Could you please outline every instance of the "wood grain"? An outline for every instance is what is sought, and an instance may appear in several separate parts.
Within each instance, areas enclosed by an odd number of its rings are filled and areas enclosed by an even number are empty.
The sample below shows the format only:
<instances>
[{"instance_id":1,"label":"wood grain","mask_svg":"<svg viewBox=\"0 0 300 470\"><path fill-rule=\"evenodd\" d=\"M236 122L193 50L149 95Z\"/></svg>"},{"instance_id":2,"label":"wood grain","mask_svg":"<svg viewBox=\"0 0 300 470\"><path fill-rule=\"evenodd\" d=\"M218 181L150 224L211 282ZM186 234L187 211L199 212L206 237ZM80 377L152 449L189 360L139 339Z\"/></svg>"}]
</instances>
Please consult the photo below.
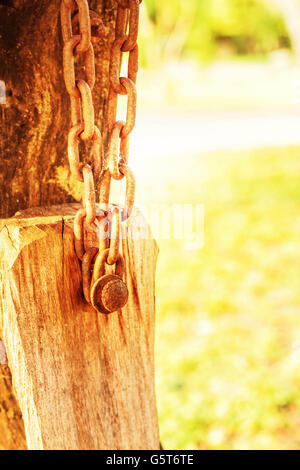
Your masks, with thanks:
<instances>
[{"instance_id":1,"label":"wood grain","mask_svg":"<svg viewBox=\"0 0 300 470\"><path fill-rule=\"evenodd\" d=\"M72 223L76 207L67 205L46 209L31 210L19 215L17 220L11 219L1 222L0 245L2 288L2 329L15 390L23 415L27 440L29 449L159 449L158 427L154 387L154 364L153 355L154 333L154 283L157 248L146 222L137 210L123 227L122 249L126 265L126 281L129 291L128 304L120 311L107 316L98 314L83 300L79 261L74 253Z\"/></svg>"}]
</instances>

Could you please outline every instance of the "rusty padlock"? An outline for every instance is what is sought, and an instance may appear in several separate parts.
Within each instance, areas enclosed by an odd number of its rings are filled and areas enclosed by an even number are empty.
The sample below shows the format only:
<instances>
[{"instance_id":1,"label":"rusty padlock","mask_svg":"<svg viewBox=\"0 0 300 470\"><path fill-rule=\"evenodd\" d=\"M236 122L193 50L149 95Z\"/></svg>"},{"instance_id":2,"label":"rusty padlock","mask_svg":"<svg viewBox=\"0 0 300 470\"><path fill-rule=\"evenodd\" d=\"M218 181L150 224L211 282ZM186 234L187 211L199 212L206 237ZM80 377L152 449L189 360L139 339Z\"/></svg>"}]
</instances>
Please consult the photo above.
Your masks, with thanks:
<instances>
[{"instance_id":1,"label":"rusty padlock","mask_svg":"<svg viewBox=\"0 0 300 470\"><path fill-rule=\"evenodd\" d=\"M109 253L109 249L106 249L97 256L94 267L90 293L90 299L93 306L99 313L108 314L116 311L122 308L127 303L128 297L128 289L122 278L124 274L125 269L123 257L119 253L115 266L115 274L104 274L105 270L105 266Z\"/></svg>"}]
</instances>

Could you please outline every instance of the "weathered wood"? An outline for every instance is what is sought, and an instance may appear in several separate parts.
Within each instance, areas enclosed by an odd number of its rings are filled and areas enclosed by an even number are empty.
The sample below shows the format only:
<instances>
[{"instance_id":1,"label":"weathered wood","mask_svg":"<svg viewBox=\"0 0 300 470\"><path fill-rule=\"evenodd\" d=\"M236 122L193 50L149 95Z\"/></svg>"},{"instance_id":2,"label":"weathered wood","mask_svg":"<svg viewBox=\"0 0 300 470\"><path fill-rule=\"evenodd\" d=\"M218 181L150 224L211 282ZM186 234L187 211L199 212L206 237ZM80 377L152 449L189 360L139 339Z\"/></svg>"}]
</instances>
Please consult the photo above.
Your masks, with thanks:
<instances>
[{"instance_id":1,"label":"weathered wood","mask_svg":"<svg viewBox=\"0 0 300 470\"><path fill-rule=\"evenodd\" d=\"M159 449L158 429L154 387L154 367L153 354L154 332L154 278L157 250L156 243L152 240L149 227L137 210L123 227L122 249L126 265L126 280L129 290L128 304L120 311L107 316L98 314L83 300L81 288L81 277L78 259L74 253L72 223L75 207L71 205L25 212L18 215L19 219L10 219L1 222L0 249L2 288L2 328L15 390L23 415L28 445L30 449Z\"/></svg>"},{"instance_id":2,"label":"weathered wood","mask_svg":"<svg viewBox=\"0 0 300 470\"><path fill-rule=\"evenodd\" d=\"M22 416L15 398L12 392L11 374L7 364L0 364L0 405L1 403L0 412L0 450L4 450L9 449L13 450L22 449L26 449L26 441Z\"/></svg>"},{"instance_id":3,"label":"weathered wood","mask_svg":"<svg viewBox=\"0 0 300 470\"><path fill-rule=\"evenodd\" d=\"M67 134L70 124L69 98L64 84L62 70L62 43L59 14L61 0L0 0L0 80L5 83L5 105L0 99L0 217L11 217L17 210L40 205L47 205L78 200L80 193L78 186L73 180L70 183L66 153ZM96 123L103 133L105 143L107 134L106 122L110 55L114 34L117 0L89 0L89 7L101 15L108 34L95 47L96 84L93 93ZM9 370L7 366L0 376L0 449L25 449L26 445L21 418L21 413L10 386Z\"/></svg>"}]
</instances>

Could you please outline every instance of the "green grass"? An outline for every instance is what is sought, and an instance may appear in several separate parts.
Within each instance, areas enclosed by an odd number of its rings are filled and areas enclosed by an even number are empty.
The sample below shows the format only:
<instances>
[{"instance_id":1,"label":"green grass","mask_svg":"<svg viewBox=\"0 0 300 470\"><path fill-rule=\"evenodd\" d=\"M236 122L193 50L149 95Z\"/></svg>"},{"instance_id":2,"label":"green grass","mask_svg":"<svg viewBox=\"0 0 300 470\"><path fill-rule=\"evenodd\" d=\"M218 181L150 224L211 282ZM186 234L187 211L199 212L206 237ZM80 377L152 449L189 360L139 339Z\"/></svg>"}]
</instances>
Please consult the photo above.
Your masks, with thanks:
<instances>
[{"instance_id":1,"label":"green grass","mask_svg":"<svg viewBox=\"0 0 300 470\"><path fill-rule=\"evenodd\" d=\"M272 149L243 153L224 153L201 155L196 159L189 180L168 182L162 196L165 202L203 203L205 207L205 247L198 251L188 251L177 241L161 241L157 275L156 377L161 439L166 449L300 449L300 443L300 250L300 148Z\"/></svg>"}]
</instances>

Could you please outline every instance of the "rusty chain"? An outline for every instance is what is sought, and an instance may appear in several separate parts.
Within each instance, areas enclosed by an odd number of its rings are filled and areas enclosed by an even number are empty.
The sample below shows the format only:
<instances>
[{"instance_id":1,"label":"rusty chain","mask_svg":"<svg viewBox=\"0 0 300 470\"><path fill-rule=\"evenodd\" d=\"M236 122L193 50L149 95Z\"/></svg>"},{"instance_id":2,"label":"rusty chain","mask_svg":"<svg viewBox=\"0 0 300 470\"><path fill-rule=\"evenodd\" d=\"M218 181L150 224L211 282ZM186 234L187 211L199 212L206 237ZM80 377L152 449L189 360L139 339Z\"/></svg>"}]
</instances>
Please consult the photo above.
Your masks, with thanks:
<instances>
[{"instance_id":1,"label":"rusty chain","mask_svg":"<svg viewBox=\"0 0 300 470\"><path fill-rule=\"evenodd\" d=\"M96 286L104 283L96 283L97 276L104 273L105 264L116 266L116 275L124 274L124 261L119 251L120 245L120 221L129 218L134 204L135 184L134 175L128 166L129 148L129 136L135 125L136 113L136 83L138 68L138 49L137 40L139 20L139 8L142 0L118 0L115 34L115 39L112 46L110 68L109 72L108 121L109 138L107 154L107 167L103 169L103 145L101 133L95 122L92 92L95 82L94 45L107 33L100 17L89 8L87 0L61 0L61 22L63 42L63 65L65 85L70 97L71 115L72 126L68 135L68 158L71 176L83 184L82 202L83 206L76 214L74 221L75 252L82 263L83 291L86 301L91 303L102 313L109 313L109 307L104 307L104 299L98 309ZM109 202L111 179L120 180L126 177L126 193L124 210L121 217L119 208L110 209ZM99 240L99 246L85 249L84 238L84 223L94 226ZM127 104L126 121L115 121L118 95L127 95ZM79 146L81 142L92 141L89 164L80 162ZM84 56L85 79L76 79L75 58L78 54ZM122 55L128 51L127 77L120 77ZM100 216L97 212L95 182L100 175ZM122 289L124 300L119 300L121 307L126 296L124 288L118 283L118 290ZM117 307L118 301L106 300L110 306Z\"/></svg>"},{"instance_id":2,"label":"rusty chain","mask_svg":"<svg viewBox=\"0 0 300 470\"><path fill-rule=\"evenodd\" d=\"M129 135L134 128L136 116L136 106L137 96L135 83L136 83L138 68L138 48L137 41L139 18L139 8L142 0L118 0L118 6L116 24L115 39L112 46L111 55L110 69L109 73L110 85L108 105L108 126L110 133L107 156L108 167L102 176L100 191L100 201L101 207L105 209L109 203L110 183L111 178L118 180L123 179L126 175L127 181L126 198L124 216L129 218L134 202L135 182L133 174L128 166L129 146ZM117 100L118 95L127 95L127 103L126 122L120 121L115 121ZM127 77L120 77L120 72L122 57L125 52L129 52L127 72ZM128 35L126 33L128 27Z\"/></svg>"},{"instance_id":3,"label":"rusty chain","mask_svg":"<svg viewBox=\"0 0 300 470\"><path fill-rule=\"evenodd\" d=\"M71 176L84 184L83 197L84 211L87 223L92 224L96 218L95 179L99 178L102 166L103 148L101 132L94 123L94 110L92 98L92 92L95 82L94 50L91 40L91 27L90 14L87 0L62 0L61 7L61 19L62 35L64 44L63 51L63 66L65 85L70 97L72 126L68 135L68 157ZM80 141L93 141L90 156L92 160L91 165L80 163L79 149ZM83 53L85 64L85 79L76 80L75 63L75 56ZM73 35L72 22L72 15L77 11L79 34ZM80 221L76 231L81 230L82 224L81 219L78 214L75 218L76 222ZM82 259L82 253L76 250L78 256Z\"/></svg>"},{"instance_id":4,"label":"rusty chain","mask_svg":"<svg viewBox=\"0 0 300 470\"><path fill-rule=\"evenodd\" d=\"M139 7L142 0L118 0L118 7L116 20L115 39L112 46L109 76L110 84L108 102L108 122L109 138L107 154L107 166L102 174L100 186L100 208L105 211L109 211L109 204L111 179L120 180L126 177L126 186L125 207L121 218L119 208L115 207L110 213L111 219L110 244L108 249L100 251L100 245L94 266L91 294L91 303L97 308L95 293L96 286L101 291L101 281L95 282L100 273L104 272L104 265L116 265L116 274L123 275L124 267L124 261L120 253L120 221L128 219L133 209L135 194L135 178L128 165L129 151L129 136L135 126L137 97L136 88L136 82L138 70L138 48L137 41L139 18ZM127 104L126 121L116 121L116 112L118 101L118 95L127 95ZM127 71L127 77L120 77L120 72L123 54L129 52ZM127 301L126 293L123 288L122 284L118 284L117 290L123 294L115 301L113 309L119 303L120 305ZM103 299L98 303L98 307L102 313L106 312Z\"/></svg>"}]
</instances>

